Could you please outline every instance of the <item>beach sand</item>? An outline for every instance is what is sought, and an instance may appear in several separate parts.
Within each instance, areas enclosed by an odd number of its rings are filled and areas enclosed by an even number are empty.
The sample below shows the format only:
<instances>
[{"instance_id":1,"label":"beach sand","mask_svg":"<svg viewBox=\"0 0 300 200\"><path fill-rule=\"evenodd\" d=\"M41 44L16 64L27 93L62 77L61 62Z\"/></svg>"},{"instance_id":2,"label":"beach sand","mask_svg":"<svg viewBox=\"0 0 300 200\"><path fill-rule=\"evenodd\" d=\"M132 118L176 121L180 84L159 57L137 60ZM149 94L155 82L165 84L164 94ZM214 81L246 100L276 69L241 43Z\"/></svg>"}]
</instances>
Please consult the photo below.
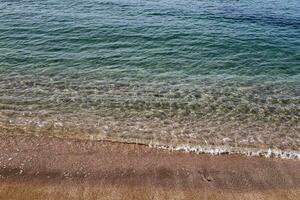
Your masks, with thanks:
<instances>
[{"instance_id":1,"label":"beach sand","mask_svg":"<svg viewBox=\"0 0 300 200\"><path fill-rule=\"evenodd\" d=\"M269 158L251 157L236 155L214 155L189 153L176 151L160 150L137 144L129 144L113 142L52 138L45 137L11 136L1 135L0 140L0 199L7 200L12 199L16 200L51 199L55 200L66 199L155 199L237 199L300 199L300 161Z\"/></svg>"}]
</instances>

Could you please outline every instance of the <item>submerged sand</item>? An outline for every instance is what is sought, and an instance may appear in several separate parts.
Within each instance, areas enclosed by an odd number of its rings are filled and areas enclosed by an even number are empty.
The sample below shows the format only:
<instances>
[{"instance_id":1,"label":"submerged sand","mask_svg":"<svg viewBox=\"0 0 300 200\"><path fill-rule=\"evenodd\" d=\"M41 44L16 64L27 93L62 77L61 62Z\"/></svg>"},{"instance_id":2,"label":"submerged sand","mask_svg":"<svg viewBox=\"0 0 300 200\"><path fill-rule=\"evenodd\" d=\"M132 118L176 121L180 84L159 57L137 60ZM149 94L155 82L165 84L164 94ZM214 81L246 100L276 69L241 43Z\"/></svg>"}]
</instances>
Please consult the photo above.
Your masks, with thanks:
<instances>
[{"instance_id":1,"label":"submerged sand","mask_svg":"<svg viewBox=\"0 0 300 200\"><path fill-rule=\"evenodd\" d=\"M198 154L154 149L143 145L83 140L20 136L8 136L2 135L0 139L0 199L300 199L300 161L254 157L248 157L236 155L224 155L216 156L205 154Z\"/></svg>"}]
</instances>

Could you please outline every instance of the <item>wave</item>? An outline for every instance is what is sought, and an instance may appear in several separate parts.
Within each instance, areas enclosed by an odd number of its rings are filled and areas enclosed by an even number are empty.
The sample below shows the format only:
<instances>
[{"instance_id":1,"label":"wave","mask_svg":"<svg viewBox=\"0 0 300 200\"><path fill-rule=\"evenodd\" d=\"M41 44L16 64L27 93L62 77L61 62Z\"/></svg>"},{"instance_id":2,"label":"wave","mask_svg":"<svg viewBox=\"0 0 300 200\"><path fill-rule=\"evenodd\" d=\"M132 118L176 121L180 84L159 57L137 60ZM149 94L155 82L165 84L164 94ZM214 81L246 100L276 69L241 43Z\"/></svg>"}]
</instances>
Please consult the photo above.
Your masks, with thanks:
<instances>
[{"instance_id":1,"label":"wave","mask_svg":"<svg viewBox=\"0 0 300 200\"><path fill-rule=\"evenodd\" d=\"M159 149L164 149L174 151L178 151L193 152L198 154L205 153L214 155L231 154L237 154L249 156L253 156L271 158L292 159L300 160L300 152L298 151L288 151L276 149L270 149L272 148L267 149L249 148L232 147L226 146L193 146L185 144L177 145L171 145L159 144L155 143L155 144L152 143L148 146Z\"/></svg>"},{"instance_id":2,"label":"wave","mask_svg":"<svg viewBox=\"0 0 300 200\"><path fill-rule=\"evenodd\" d=\"M121 143L134 144L143 145L147 146L151 148L164 150L171 151L177 151L191 153L201 154L222 155L230 155L234 154L239 155L253 157L257 157L274 158L285 159L300 160L300 151L288 150L284 150L268 148L260 148L238 147L224 146L202 145L180 144L168 144L154 141L156 142L151 141L148 143L144 141L136 139L129 140L127 139L105 138L100 138L96 139L91 137L92 140L96 140L103 141Z\"/></svg>"}]
</instances>

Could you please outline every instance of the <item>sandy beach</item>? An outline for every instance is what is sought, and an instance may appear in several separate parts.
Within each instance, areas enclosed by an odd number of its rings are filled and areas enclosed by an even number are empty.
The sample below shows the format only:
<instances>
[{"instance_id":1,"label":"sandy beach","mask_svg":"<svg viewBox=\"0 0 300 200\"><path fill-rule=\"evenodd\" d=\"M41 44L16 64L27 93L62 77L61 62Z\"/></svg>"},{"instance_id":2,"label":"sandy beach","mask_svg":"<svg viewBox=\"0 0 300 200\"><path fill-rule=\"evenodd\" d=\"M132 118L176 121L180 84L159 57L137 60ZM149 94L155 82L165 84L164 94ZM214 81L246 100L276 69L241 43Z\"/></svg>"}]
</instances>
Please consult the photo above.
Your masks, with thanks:
<instances>
[{"instance_id":1,"label":"sandy beach","mask_svg":"<svg viewBox=\"0 0 300 200\"><path fill-rule=\"evenodd\" d=\"M216 156L205 154L198 154L154 149L143 145L96 141L22 136L0 136L0 199L123 199L300 199L300 162L296 160L289 160L239 156L240 155L224 155Z\"/></svg>"}]
</instances>

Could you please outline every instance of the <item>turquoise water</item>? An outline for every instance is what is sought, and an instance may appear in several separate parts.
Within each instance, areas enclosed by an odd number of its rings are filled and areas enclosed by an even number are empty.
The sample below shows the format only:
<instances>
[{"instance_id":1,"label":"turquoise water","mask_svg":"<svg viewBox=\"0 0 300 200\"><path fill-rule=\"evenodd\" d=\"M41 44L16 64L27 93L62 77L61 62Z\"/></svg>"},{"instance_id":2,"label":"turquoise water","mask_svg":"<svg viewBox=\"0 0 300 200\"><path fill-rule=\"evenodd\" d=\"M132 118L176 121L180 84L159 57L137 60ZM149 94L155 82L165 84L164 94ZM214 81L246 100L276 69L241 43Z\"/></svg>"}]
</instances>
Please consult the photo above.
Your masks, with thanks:
<instances>
[{"instance_id":1,"label":"turquoise water","mask_svg":"<svg viewBox=\"0 0 300 200\"><path fill-rule=\"evenodd\" d=\"M0 0L0 124L2 132L33 134L77 135L94 138L110 138L126 140L161 141L172 143L193 143L201 145L223 145L247 147L290 149L300 150L300 6L299 0L230 1L232 0L191 0L183 1L173 0L135 1L65 0Z\"/></svg>"}]
</instances>

